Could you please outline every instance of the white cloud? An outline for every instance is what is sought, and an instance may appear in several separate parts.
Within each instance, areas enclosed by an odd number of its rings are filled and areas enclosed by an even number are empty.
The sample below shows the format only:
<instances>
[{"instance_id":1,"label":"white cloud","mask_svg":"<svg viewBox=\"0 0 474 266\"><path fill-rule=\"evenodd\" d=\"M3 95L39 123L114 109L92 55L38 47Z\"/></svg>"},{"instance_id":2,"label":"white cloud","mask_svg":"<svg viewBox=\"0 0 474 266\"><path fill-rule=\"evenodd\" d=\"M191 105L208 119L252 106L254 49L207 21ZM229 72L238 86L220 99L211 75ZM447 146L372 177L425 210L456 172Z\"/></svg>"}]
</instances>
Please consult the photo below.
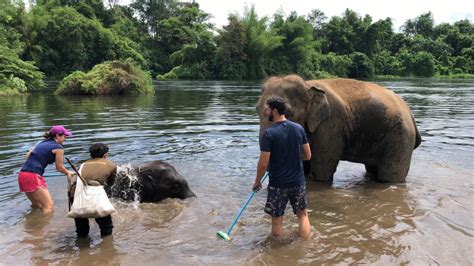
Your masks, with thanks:
<instances>
[{"instance_id":1,"label":"white cloud","mask_svg":"<svg viewBox=\"0 0 474 266\"><path fill-rule=\"evenodd\" d=\"M399 0L395 1L375 0L287 0L231 0L227 1L207 0L196 0L200 4L200 8L206 12L210 13L215 17L210 20L220 27L227 24L227 18L229 13L238 13L242 16L245 6L250 6L253 2L257 13L260 17L265 16L271 16L281 8L288 15L291 11L295 11L300 15L306 15L313 9L319 9L325 13L327 17L336 16L340 16L346 8L356 11L360 16L370 15L374 21L391 17L394 23L395 29L398 29L406 20L414 18L424 13L431 11L433 15L436 24L444 22L452 23L462 19L474 20L474 0L468 0L435 1L431 0Z\"/></svg>"}]
</instances>

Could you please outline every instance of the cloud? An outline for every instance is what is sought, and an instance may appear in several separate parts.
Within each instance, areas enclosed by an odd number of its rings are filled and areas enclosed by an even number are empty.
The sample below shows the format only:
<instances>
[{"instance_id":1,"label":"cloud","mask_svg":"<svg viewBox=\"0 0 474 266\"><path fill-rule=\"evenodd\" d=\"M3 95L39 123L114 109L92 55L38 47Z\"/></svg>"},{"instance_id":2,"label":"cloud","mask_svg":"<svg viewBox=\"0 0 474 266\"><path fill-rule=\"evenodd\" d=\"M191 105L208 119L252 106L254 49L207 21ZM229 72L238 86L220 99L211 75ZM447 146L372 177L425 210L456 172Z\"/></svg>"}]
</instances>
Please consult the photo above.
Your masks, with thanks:
<instances>
[{"instance_id":1,"label":"cloud","mask_svg":"<svg viewBox=\"0 0 474 266\"><path fill-rule=\"evenodd\" d=\"M389 17L393 19L395 29L398 29L406 20L415 18L420 15L431 11L433 15L436 25L445 22L451 23L464 19L468 19L472 21L474 17L474 1L470 0L452 0L448 2L444 1L420 0L400 0L396 1L372 0L360 0L356 1L350 0L287 0L256 0L252 1L242 0L223 1L207 0L197 0L201 9L213 15L212 21L219 27L227 24L227 18L230 13L238 13L242 16L245 6L249 7L253 2L258 16L271 16L276 12L281 9L288 15L291 11L295 11L300 15L306 15L313 9L319 9L325 13L327 17L336 16L340 16L347 8L357 12L360 16L370 15L374 21Z\"/></svg>"}]
</instances>

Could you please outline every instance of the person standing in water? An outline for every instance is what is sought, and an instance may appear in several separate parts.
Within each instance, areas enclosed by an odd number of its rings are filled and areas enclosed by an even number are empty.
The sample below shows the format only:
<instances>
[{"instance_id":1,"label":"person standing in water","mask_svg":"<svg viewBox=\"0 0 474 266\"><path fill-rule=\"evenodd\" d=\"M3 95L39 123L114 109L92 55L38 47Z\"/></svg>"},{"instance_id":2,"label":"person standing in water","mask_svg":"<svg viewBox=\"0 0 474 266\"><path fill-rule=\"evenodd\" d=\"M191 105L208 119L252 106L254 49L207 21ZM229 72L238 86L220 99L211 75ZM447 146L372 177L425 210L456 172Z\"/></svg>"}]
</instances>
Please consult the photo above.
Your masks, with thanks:
<instances>
[{"instance_id":1,"label":"person standing in water","mask_svg":"<svg viewBox=\"0 0 474 266\"><path fill-rule=\"evenodd\" d=\"M307 206L306 186L302 160L310 160L311 156L311 150L304 129L298 124L286 119L285 114L287 107L283 99L275 97L268 99L265 109L265 116L273 123L271 127L264 131L260 144L260 154L255 182L252 189L262 189L261 180L268 167L269 177L269 183L267 200L264 211L272 216L272 227L271 231L274 236L281 236L283 233L283 219L284 211L289 200L292 206L294 214L298 216L299 230L299 234L303 239L307 239L311 234L310 224L306 208Z\"/></svg>"},{"instance_id":2,"label":"person standing in water","mask_svg":"<svg viewBox=\"0 0 474 266\"><path fill-rule=\"evenodd\" d=\"M89 186L102 186L107 185L112 186L115 181L116 172L117 168L116 164L108 159L108 153L109 149L107 145L102 143L95 143L90 146L89 151L91 158L83 163L81 167L80 174L87 184ZM101 237L105 237L111 235L113 230L113 224L111 215L106 215L108 216L95 218L96 223L99 225ZM90 229L88 218L74 218L76 227L76 232L78 237L87 237ZM73 196L74 194L76 186L74 184L71 190ZM78 182L82 182L79 179ZM72 202L74 200L72 196Z\"/></svg>"},{"instance_id":3,"label":"person standing in water","mask_svg":"<svg viewBox=\"0 0 474 266\"><path fill-rule=\"evenodd\" d=\"M53 201L49 192L48 187L43 176L46 166L55 162L56 170L66 175L68 179L68 181L72 179L74 173L66 169L63 162L64 158L64 154L63 145L67 137L72 136L71 132L67 130L64 126L58 125L52 127L49 131L44 134L44 140L39 143L25 155L26 161L18 175L18 180L20 191L25 193L28 198L31 202L33 208L39 208L44 213L51 213L53 209Z\"/></svg>"}]
</instances>

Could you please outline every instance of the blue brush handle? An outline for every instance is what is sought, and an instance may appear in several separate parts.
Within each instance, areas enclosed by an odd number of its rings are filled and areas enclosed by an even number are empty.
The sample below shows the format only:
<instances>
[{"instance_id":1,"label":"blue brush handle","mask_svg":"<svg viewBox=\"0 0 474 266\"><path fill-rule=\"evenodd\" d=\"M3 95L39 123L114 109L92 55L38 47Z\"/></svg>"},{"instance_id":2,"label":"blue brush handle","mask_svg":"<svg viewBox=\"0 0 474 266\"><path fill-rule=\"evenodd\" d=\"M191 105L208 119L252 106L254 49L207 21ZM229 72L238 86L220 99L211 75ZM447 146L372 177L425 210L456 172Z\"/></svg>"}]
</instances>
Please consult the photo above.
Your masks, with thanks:
<instances>
[{"instance_id":1,"label":"blue brush handle","mask_svg":"<svg viewBox=\"0 0 474 266\"><path fill-rule=\"evenodd\" d=\"M233 222L226 232L227 235L230 235L230 233L233 228L242 214L253 197L258 191L256 190L252 192L242 207L236 217L235 217ZM263 183L267 177L268 176L268 172L267 171L261 180L261 183Z\"/></svg>"}]
</instances>

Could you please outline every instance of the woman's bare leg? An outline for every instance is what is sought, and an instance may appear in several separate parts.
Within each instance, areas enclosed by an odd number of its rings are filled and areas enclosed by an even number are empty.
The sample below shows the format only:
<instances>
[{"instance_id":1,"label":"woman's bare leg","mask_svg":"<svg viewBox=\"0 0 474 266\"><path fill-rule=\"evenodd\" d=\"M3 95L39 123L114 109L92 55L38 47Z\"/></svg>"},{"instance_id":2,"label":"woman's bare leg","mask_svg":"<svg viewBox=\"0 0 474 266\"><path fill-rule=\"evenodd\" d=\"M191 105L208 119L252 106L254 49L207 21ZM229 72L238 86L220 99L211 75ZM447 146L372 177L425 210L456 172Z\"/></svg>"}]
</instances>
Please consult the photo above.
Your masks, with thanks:
<instances>
[{"instance_id":1,"label":"woman's bare leg","mask_svg":"<svg viewBox=\"0 0 474 266\"><path fill-rule=\"evenodd\" d=\"M36 208L40 208L43 213L51 213L53 209L53 201L48 190L40 187L40 188L33 192L26 193L27 197L32 202L32 206Z\"/></svg>"}]
</instances>

